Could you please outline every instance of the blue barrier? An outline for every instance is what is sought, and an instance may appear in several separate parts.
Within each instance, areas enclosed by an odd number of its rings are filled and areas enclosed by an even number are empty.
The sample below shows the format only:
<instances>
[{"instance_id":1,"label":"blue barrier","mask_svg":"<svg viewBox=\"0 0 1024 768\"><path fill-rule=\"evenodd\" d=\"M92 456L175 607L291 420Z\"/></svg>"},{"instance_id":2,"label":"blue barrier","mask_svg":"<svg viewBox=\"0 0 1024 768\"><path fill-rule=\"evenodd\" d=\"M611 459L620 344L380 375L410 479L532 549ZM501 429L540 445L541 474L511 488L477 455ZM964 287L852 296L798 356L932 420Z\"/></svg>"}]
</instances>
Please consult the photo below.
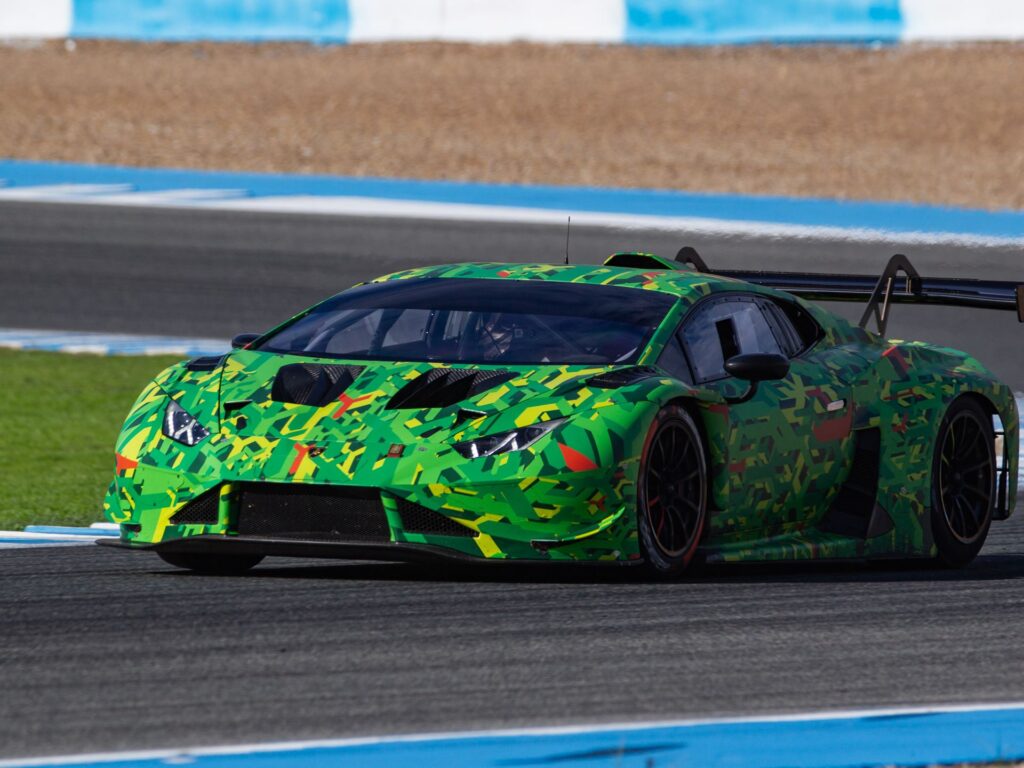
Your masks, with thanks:
<instances>
[{"instance_id":1,"label":"blue barrier","mask_svg":"<svg viewBox=\"0 0 1024 768\"><path fill-rule=\"evenodd\" d=\"M375 6L350 6L350 0L74 0L69 35L81 38L112 38L154 41L217 40L242 41L295 40L340 44L349 41L354 15L364 14L373 18L433 16L454 21L466 9L447 0L433 0L433 11L424 11L425 0L374 0ZM759 42L871 41L898 42L904 27L901 0L610 0L624 4L622 42L637 44L729 44ZM467 24L454 24L461 38L486 40L505 39L499 16L476 12L467 15ZM557 17L565 28L564 39L574 39L572 16ZM407 25L394 27L394 40L409 36ZM515 0L490 0L505 5Z\"/></svg>"},{"instance_id":2,"label":"blue barrier","mask_svg":"<svg viewBox=\"0 0 1024 768\"><path fill-rule=\"evenodd\" d=\"M902 18L899 0L832 0L828 3L817 0L731 0L626 0L626 23L625 42L640 44L738 44L763 41L782 42L843 41L856 42L897 42L902 30Z\"/></svg>"},{"instance_id":3,"label":"blue barrier","mask_svg":"<svg viewBox=\"0 0 1024 768\"><path fill-rule=\"evenodd\" d=\"M292 40L323 42L347 42L350 23L348 0L74 0L71 36L79 38L110 38L171 41L200 40L249 41Z\"/></svg>"}]
</instances>

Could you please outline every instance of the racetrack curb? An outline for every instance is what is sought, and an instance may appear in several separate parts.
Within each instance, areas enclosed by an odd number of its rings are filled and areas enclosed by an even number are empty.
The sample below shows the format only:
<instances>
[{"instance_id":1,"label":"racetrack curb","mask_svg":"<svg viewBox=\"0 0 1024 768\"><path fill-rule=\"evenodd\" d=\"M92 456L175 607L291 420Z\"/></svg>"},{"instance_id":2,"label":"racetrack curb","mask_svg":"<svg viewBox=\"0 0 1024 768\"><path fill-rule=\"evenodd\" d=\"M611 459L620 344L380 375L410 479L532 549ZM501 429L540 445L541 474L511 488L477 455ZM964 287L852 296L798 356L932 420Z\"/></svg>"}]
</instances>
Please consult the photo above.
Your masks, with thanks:
<instances>
[{"instance_id":1,"label":"racetrack curb","mask_svg":"<svg viewBox=\"0 0 1024 768\"><path fill-rule=\"evenodd\" d=\"M0 768L27 768L31 766L89 766L101 764L123 768L149 768L182 762L204 768L279 766L283 768L310 768L324 765L369 768L414 764L422 768L454 768L545 765L638 768L657 765L744 766L751 768L857 768L886 765L908 766L1006 761L1024 758L1024 703L996 705L810 713L801 715L718 720L625 724L299 742L0 761Z\"/></svg>"},{"instance_id":2,"label":"racetrack curb","mask_svg":"<svg viewBox=\"0 0 1024 768\"><path fill-rule=\"evenodd\" d=\"M119 533L118 525L108 523L95 523L88 527L33 525L28 526L22 531L0 531L0 549L16 549L46 546L74 546L93 545L97 538L117 537Z\"/></svg>"}]
</instances>

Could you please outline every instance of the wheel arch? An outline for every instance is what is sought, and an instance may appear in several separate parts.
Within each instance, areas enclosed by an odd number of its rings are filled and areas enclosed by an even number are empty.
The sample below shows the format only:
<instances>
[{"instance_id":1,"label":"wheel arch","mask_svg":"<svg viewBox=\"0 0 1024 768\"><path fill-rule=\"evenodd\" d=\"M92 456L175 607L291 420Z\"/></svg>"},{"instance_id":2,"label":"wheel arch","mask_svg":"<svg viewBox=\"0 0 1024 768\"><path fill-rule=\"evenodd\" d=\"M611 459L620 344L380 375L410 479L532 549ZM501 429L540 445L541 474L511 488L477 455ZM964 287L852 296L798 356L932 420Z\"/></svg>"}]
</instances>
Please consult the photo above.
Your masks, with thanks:
<instances>
[{"instance_id":1,"label":"wheel arch","mask_svg":"<svg viewBox=\"0 0 1024 768\"><path fill-rule=\"evenodd\" d=\"M728 424L728 407L685 396L677 396L668 401L665 405L680 407L692 417L700 434L708 476L708 501L709 513L716 509L721 509L724 502L727 456L727 446L726 439Z\"/></svg>"},{"instance_id":2,"label":"wheel arch","mask_svg":"<svg viewBox=\"0 0 1024 768\"><path fill-rule=\"evenodd\" d=\"M990 417L998 419L998 426L993 422L994 441L994 451L996 458L996 503L993 512L993 520L1003 520L1008 518L1012 512L1016 499L1018 454L1019 448L1017 434L1019 419L1015 400L1012 401L1012 413L1007 413L1008 407L1001 410L999 406L988 394L973 390L960 392L948 401L947 409L958 400L965 399L974 402Z\"/></svg>"}]
</instances>

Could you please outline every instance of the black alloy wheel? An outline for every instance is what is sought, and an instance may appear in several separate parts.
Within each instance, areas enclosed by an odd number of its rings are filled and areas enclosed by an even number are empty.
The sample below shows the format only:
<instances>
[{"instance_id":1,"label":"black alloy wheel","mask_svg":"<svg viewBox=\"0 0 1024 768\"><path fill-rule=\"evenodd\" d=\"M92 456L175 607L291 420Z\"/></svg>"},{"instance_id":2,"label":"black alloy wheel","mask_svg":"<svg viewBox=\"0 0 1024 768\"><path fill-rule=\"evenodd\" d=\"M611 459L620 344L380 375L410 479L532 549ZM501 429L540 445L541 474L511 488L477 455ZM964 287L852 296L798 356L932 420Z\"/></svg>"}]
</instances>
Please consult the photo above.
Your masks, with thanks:
<instances>
[{"instance_id":1,"label":"black alloy wheel","mask_svg":"<svg viewBox=\"0 0 1024 768\"><path fill-rule=\"evenodd\" d=\"M702 437L693 417L682 408L669 406L660 411L648 435L638 479L638 529L641 549L649 569L659 574L668 575L682 572L692 561L703 533L707 514L707 467Z\"/></svg>"},{"instance_id":2,"label":"black alloy wheel","mask_svg":"<svg viewBox=\"0 0 1024 768\"><path fill-rule=\"evenodd\" d=\"M951 404L940 426L933 465L932 500L931 520L938 562L949 567L960 567L972 561L983 545L991 523L995 500L996 468L992 419L974 399L961 397Z\"/></svg>"}]
</instances>

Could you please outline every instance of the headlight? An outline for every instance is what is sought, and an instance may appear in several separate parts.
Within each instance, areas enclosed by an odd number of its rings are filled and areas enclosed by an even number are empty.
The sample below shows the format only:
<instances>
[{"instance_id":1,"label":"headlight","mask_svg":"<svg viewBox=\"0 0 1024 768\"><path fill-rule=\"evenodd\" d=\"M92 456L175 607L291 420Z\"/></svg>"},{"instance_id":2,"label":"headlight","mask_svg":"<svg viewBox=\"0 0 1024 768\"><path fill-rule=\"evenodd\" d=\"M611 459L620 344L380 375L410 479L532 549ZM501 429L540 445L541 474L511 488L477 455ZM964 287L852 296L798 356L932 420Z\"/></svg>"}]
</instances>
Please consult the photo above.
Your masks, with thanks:
<instances>
[{"instance_id":1,"label":"headlight","mask_svg":"<svg viewBox=\"0 0 1024 768\"><path fill-rule=\"evenodd\" d=\"M463 456L467 458L476 458L523 450L567 420L563 417L521 428L464 442L454 444L453 448Z\"/></svg>"},{"instance_id":2,"label":"headlight","mask_svg":"<svg viewBox=\"0 0 1024 768\"><path fill-rule=\"evenodd\" d=\"M163 426L163 434L168 437L187 446L194 446L207 437L210 433L196 419L173 400L171 400L166 408Z\"/></svg>"}]
</instances>

